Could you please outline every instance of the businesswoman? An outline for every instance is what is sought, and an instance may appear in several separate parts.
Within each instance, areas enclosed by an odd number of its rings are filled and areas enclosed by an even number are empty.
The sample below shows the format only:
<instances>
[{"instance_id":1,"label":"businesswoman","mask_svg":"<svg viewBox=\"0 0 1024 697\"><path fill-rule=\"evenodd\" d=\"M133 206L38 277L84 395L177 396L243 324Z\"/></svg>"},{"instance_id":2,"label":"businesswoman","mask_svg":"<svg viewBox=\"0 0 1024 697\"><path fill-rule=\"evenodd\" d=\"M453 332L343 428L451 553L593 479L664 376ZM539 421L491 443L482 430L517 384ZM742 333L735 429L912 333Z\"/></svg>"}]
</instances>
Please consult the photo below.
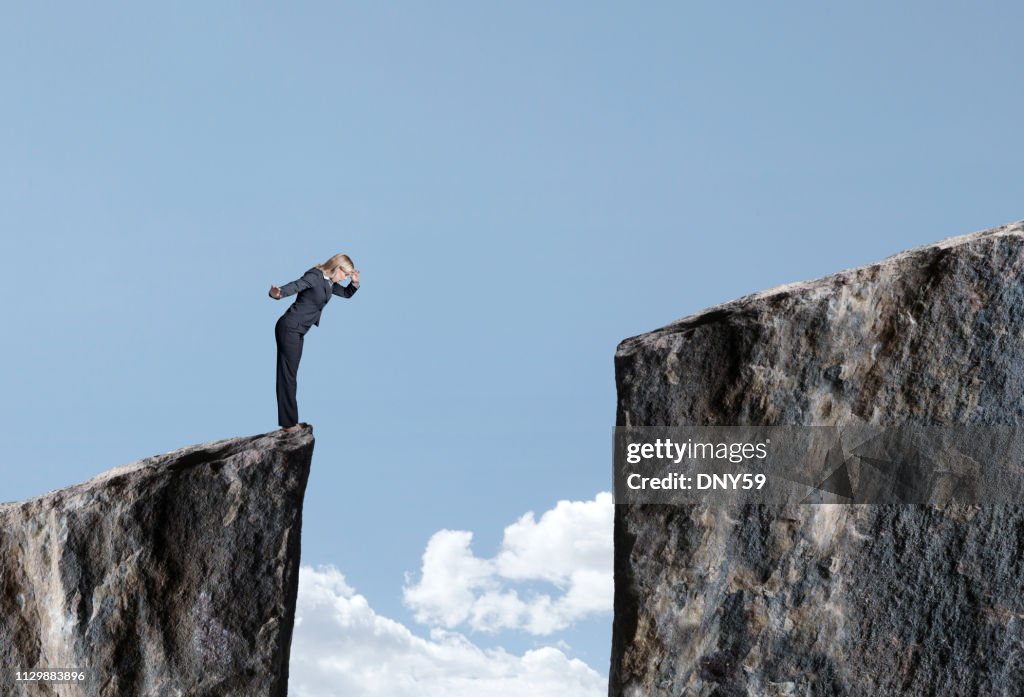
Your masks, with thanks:
<instances>
[{"instance_id":1,"label":"businesswoman","mask_svg":"<svg viewBox=\"0 0 1024 697\"><path fill-rule=\"evenodd\" d=\"M275 332L277 347L277 381L278 423L284 430L290 432L300 428L296 398L297 384L296 379L305 335L312 325L318 326L322 309L334 294L349 299L359 288L359 272L346 254L335 254L326 261L311 268L300 278L280 287L272 285L269 292L270 298L279 299L298 293L296 300L282 315L276 323ZM350 276L350 282L346 287L340 284Z\"/></svg>"}]
</instances>

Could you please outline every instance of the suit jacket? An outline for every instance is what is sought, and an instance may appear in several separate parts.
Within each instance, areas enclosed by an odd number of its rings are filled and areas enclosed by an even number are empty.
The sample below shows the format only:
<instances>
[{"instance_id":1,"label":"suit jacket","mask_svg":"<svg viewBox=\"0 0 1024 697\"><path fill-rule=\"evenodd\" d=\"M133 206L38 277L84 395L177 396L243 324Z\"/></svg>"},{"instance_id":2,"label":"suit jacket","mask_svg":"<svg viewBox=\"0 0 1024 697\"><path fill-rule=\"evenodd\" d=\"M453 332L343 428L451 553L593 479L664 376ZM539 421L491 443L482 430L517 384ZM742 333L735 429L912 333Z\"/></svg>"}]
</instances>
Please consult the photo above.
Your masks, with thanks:
<instances>
[{"instance_id":1,"label":"suit jacket","mask_svg":"<svg viewBox=\"0 0 1024 697\"><path fill-rule=\"evenodd\" d=\"M313 325L319 326L319 321L322 309L330 300L333 295L349 298L356 293L358 287L351 284L344 286L324 278L323 274L318 268L314 267L304 273L302 277L280 287L282 298L298 293L295 301L282 316L284 320L305 333Z\"/></svg>"}]
</instances>

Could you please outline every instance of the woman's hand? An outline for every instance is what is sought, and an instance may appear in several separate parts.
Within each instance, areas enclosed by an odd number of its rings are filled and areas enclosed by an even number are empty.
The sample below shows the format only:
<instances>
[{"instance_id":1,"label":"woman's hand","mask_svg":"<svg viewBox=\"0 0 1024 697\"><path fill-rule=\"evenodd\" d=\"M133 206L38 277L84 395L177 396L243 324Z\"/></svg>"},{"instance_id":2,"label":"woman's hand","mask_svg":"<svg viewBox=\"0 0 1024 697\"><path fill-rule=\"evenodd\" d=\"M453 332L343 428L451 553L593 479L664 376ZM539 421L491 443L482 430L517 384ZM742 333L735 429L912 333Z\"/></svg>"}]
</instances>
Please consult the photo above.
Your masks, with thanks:
<instances>
[{"instance_id":1,"label":"woman's hand","mask_svg":"<svg viewBox=\"0 0 1024 697\"><path fill-rule=\"evenodd\" d=\"M272 298L279 299L282 297L280 288L276 285L272 285L270 289L270 294Z\"/></svg>"},{"instance_id":2,"label":"woman's hand","mask_svg":"<svg viewBox=\"0 0 1024 697\"><path fill-rule=\"evenodd\" d=\"M360 278L360 273L357 269L352 271L351 278L351 282L358 286Z\"/></svg>"}]
</instances>

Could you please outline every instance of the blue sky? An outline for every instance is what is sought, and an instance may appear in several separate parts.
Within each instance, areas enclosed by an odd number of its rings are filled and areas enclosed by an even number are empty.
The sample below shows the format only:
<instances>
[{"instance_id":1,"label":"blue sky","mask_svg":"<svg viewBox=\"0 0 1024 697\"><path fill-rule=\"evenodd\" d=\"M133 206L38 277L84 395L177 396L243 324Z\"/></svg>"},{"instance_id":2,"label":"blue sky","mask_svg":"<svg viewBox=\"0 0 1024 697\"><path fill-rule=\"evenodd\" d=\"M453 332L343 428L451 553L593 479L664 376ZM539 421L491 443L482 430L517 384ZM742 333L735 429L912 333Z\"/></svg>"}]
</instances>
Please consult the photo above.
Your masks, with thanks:
<instances>
[{"instance_id":1,"label":"blue sky","mask_svg":"<svg viewBox=\"0 0 1024 697\"><path fill-rule=\"evenodd\" d=\"M362 272L362 289L352 300L334 299L307 338L299 374L300 418L315 425L316 451L304 518L303 563L335 567L376 612L425 637L431 629L403 599L403 587L421 578L421 559L436 532L469 531L477 559L498 559L505 529L531 510L538 518L562 501L586 502L610 488L610 440L615 410L613 354L618 341L739 295L877 260L904 248L1022 219L1019 31L1024 12L1017 3L543 3L193 3L161 7L97 2L84 6L7 5L0 23L0 262L6 294L2 421L6 467L2 501L26 498L126 462L196 442L275 430L273 323L288 305L266 294L339 250L350 254ZM513 652L551 645L606 675L612 616L596 611L551 635L454 627L481 648ZM557 594L566 589L542 580L501 579L500 588Z\"/></svg>"}]
</instances>

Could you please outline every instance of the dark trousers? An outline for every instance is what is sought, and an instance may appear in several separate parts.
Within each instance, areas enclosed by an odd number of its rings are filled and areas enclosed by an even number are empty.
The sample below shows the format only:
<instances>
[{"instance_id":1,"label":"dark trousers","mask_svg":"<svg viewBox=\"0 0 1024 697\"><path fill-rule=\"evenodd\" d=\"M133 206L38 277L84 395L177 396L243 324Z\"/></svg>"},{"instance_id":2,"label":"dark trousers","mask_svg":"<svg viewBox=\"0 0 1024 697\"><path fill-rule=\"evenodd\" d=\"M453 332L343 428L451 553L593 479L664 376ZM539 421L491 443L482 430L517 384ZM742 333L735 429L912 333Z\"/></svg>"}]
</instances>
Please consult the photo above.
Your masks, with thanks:
<instances>
[{"instance_id":1,"label":"dark trousers","mask_svg":"<svg viewBox=\"0 0 1024 697\"><path fill-rule=\"evenodd\" d=\"M275 327L277 351L276 387L278 408L278 422L281 427L289 427L298 423L298 411L296 395L297 389L297 374L303 346L304 334L287 323L283 319L279 319Z\"/></svg>"}]
</instances>

